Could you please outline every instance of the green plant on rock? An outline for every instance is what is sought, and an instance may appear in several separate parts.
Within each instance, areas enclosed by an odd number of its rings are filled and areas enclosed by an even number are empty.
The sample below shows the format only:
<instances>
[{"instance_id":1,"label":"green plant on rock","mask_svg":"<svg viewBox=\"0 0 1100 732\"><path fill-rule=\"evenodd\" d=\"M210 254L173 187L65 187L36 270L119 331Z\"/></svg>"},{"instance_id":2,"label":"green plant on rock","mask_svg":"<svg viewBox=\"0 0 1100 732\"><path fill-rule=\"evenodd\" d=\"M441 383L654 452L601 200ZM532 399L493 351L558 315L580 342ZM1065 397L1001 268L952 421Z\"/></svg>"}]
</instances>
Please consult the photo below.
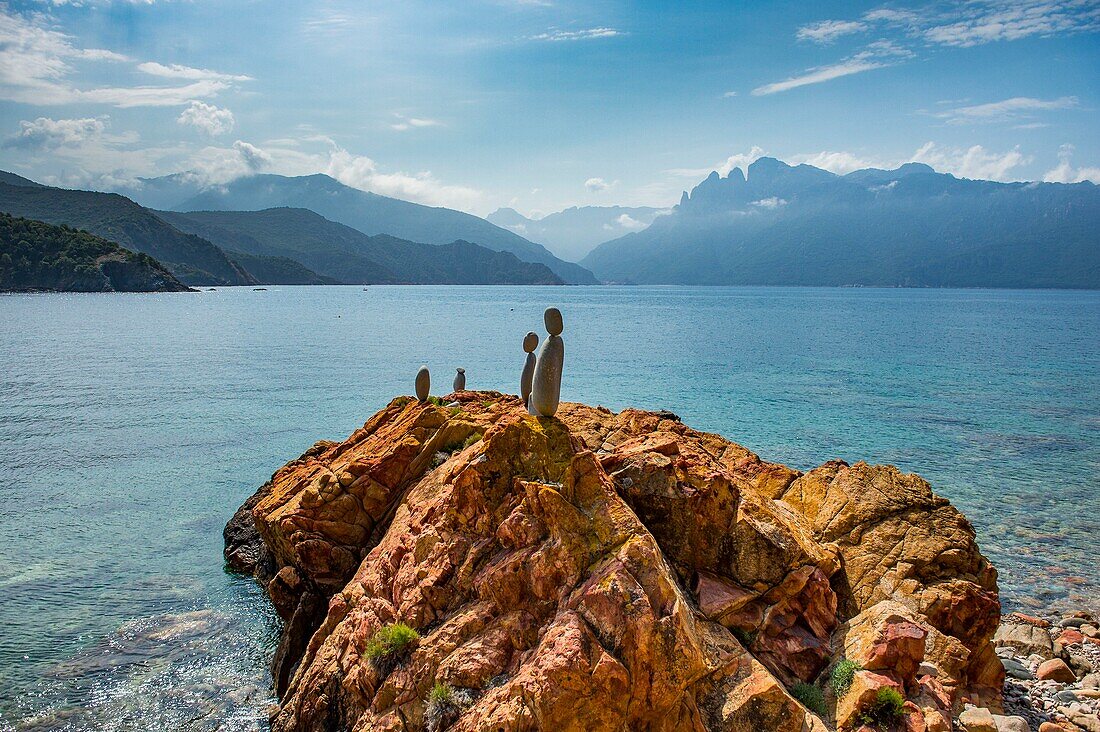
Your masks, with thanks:
<instances>
[{"instance_id":1,"label":"green plant on rock","mask_svg":"<svg viewBox=\"0 0 1100 732\"><path fill-rule=\"evenodd\" d=\"M429 694L428 702L429 706L454 705L454 689L450 685L437 681L433 686Z\"/></svg>"},{"instance_id":2,"label":"green plant on rock","mask_svg":"<svg viewBox=\"0 0 1100 732\"><path fill-rule=\"evenodd\" d=\"M448 684L436 681L429 693L425 711L425 721L429 732L440 732L454 723L465 708L473 701L467 689L458 692Z\"/></svg>"},{"instance_id":3,"label":"green plant on rock","mask_svg":"<svg viewBox=\"0 0 1100 732\"><path fill-rule=\"evenodd\" d=\"M482 439L482 433L474 432L468 436L462 444L462 450L469 447Z\"/></svg>"},{"instance_id":4,"label":"green plant on rock","mask_svg":"<svg viewBox=\"0 0 1100 732\"><path fill-rule=\"evenodd\" d=\"M889 687L884 687L879 689L875 697L859 714L860 723L879 730L888 730L906 715L904 707L905 700L899 692Z\"/></svg>"},{"instance_id":5,"label":"green plant on rock","mask_svg":"<svg viewBox=\"0 0 1100 732\"><path fill-rule=\"evenodd\" d=\"M441 407L446 405L442 398L435 396L428 396L427 401L435 406Z\"/></svg>"},{"instance_id":6,"label":"green plant on rock","mask_svg":"<svg viewBox=\"0 0 1100 732\"><path fill-rule=\"evenodd\" d=\"M835 695L838 700L844 696L850 688L856 672L861 670L862 666L857 662L843 658L834 668L831 675L831 685Z\"/></svg>"},{"instance_id":7,"label":"green plant on rock","mask_svg":"<svg viewBox=\"0 0 1100 732\"><path fill-rule=\"evenodd\" d=\"M420 637L417 631L403 623L393 623L382 627L372 636L365 647L364 654L375 667L380 676L386 676L399 663L405 659L411 650L413 645Z\"/></svg>"},{"instance_id":8,"label":"green plant on rock","mask_svg":"<svg viewBox=\"0 0 1100 732\"><path fill-rule=\"evenodd\" d=\"M790 690L792 696L801 703L808 709L820 717L826 715L826 707L824 695L821 689L814 685L803 682L798 682Z\"/></svg>"}]
</instances>

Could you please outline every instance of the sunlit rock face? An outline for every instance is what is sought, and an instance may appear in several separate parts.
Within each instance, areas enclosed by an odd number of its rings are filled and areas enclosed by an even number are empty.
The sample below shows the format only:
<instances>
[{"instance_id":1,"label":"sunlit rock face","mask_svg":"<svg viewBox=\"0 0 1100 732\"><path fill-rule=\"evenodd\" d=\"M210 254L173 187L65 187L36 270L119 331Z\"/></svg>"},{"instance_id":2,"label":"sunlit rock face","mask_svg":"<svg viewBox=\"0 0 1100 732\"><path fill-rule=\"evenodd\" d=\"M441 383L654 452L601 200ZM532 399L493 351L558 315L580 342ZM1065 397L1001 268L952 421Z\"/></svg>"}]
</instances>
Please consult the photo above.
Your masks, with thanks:
<instances>
[{"instance_id":1,"label":"sunlit rock face","mask_svg":"<svg viewBox=\"0 0 1100 732\"><path fill-rule=\"evenodd\" d=\"M227 555L232 566L257 575L286 624L273 669L279 701L274 730L426 730L440 727L428 700L437 682L458 691L445 719L453 730L824 730L859 717L859 699L885 685L902 691L910 719L937 729L966 700L998 705L1002 673L989 641L1000 617L995 572L978 550L970 524L922 480L889 467L831 462L806 474L766 461L722 437L689 429L673 414L562 404L555 418L531 417L518 398L493 392L461 392L450 407L398 397L343 443L320 443L275 473L227 526ZM825 694L825 710L811 711L791 693L799 683L820 686L842 656L862 663L856 697ZM418 630L419 637L395 664L376 662L367 650L376 632L398 621Z\"/></svg>"}]
</instances>

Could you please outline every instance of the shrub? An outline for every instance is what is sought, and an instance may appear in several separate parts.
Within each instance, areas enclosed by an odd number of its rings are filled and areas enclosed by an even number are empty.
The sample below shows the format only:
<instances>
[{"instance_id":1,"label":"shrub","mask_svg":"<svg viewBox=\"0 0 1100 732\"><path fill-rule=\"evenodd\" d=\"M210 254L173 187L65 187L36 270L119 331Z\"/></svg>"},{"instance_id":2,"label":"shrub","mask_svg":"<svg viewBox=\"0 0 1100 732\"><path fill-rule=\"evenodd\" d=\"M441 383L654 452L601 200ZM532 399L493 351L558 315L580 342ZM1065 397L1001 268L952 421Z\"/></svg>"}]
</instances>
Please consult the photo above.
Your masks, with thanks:
<instances>
[{"instance_id":1,"label":"shrub","mask_svg":"<svg viewBox=\"0 0 1100 732\"><path fill-rule=\"evenodd\" d=\"M386 676L399 663L406 658L412 646L419 638L417 631L403 623L394 623L385 626L378 630L367 643L365 650L365 655L374 665L380 676Z\"/></svg>"},{"instance_id":2,"label":"shrub","mask_svg":"<svg viewBox=\"0 0 1100 732\"><path fill-rule=\"evenodd\" d=\"M435 406L440 407L445 406L443 399L437 396L429 396L426 401Z\"/></svg>"},{"instance_id":3,"label":"shrub","mask_svg":"<svg viewBox=\"0 0 1100 732\"><path fill-rule=\"evenodd\" d=\"M857 662L846 659L842 659L834 668L831 675L831 682L832 688L837 699L842 698L849 689L851 687L855 673L862 669L861 665Z\"/></svg>"},{"instance_id":4,"label":"shrub","mask_svg":"<svg viewBox=\"0 0 1100 732\"><path fill-rule=\"evenodd\" d=\"M454 690L450 685L440 682L436 682L430 691L428 700L429 706L454 705Z\"/></svg>"},{"instance_id":5,"label":"shrub","mask_svg":"<svg viewBox=\"0 0 1100 732\"><path fill-rule=\"evenodd\" d=\"M798 682L791 689L792 696L805 706L805 707L819 716L824 716L826 713L826 707L823 692L816 686L802 682Z\"/></svg>"},{"instance_id":6,"label":"shrub","mask_svg":"<svg viewBox=\"0 0 1100 732\"><path fill-rule=\"evenodd\" d=\"M889 687L884 687L879 689L874 700L867 705L859 714L860 721L865 725L881 730L890 728L905 715L904 699L899 692Z\"/></svg>"},{"instance_id":7,"label":"shrub","mask_svg":"<svg viewBox=\"0 0 1100 732\"><path fill-rule=\"evenodd\" d=\"M460 715L463 709L472 704L473 698L468 690L457 691L450 685L436 681L429 694L425 712L425 716L428 732L439 732L454 723Z\"/></svg>"},{"instance_id":8,"label":"shrub","mask_svg":"<svg viewBox=\"0 0 1100 732\"><path fill-rule=\"evenodd\" d=\"M470 434L462 444L462 449L468 448L470 446L474 444L482 439L482 433L475 432Z\"/></svg>"}]
</instances>

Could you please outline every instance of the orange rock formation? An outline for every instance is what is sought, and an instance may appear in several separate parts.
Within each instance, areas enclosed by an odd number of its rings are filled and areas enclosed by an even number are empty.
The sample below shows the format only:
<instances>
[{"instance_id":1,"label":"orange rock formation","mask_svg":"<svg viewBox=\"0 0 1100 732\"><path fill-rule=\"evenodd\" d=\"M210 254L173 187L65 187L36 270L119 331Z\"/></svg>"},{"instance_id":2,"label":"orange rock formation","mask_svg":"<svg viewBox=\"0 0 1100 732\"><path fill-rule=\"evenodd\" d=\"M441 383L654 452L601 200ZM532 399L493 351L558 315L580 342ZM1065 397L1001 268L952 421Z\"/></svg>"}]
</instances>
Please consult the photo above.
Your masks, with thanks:
<instances>
[{"instance_id":1,"label":"orange rock formation","mask_svg":"<svg viewBox=\"0 0 1100 732\"><path fill-rule=\"evenodd\" d=\"M796 732L859 727L861 709L882 686L900 690L907 702L898 728L944 730L964 700L997 708L1004 674L989 642L1000 619L995 570L979 552L970 523L921 479L888 466L831 462L805 474L770 462L721 437L691 430L670 414L563 404L554 419L529 416L518 398L493 392L461 392L452 408L398 397L343 443L320 443L278 471L242 508L225 529L229 565L258 576L286 624L272 669L280 702L273 730L648 730L772 730ZM828 691L825 710L811 711L791 694L797 683L827 688L830 669L844 657L863 666L841 700ZM391 663L378 663L367 650L374 633L397 621L418 630L419 641ZM427 713L429 692L438 682L459 691L445 713Z\"/></svg>"}]
</instances>

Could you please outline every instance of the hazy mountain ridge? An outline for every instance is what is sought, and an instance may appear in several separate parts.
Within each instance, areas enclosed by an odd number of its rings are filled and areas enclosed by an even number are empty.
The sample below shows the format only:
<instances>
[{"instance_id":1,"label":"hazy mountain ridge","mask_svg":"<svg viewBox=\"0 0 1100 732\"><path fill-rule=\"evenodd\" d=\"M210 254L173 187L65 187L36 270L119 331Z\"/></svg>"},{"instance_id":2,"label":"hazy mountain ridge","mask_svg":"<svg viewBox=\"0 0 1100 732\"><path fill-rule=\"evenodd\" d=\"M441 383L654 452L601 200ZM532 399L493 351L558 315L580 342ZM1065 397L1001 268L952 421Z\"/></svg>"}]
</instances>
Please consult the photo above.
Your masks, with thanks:
<instances>
[{"instance_id":1,"label":"hazy mountain ridge","mask_svg":"<svg viewBox=\"0 0 1100 732\"><path fill-rule=\"evenodd\" d=\"M24 218L82 229L127 249L150 255L164 265L180 280L191 285L235 285L255 283L255 279L217 247L202 238L179 231L147 209L119 194L64 189L41 185L31 182L14 184L5 182L20 178L9 174L0 183L0 211Z\"/></svg>"},{"instance_id":2,"label":"hazy mountain ridge","mask_svg":"<svg viewBox=\"0 0 1100 732\"><path fill-rule=\"evenodd\" d=\"M501 208L485 217L491 222L545 246L558 256L568 261L579 261L598 245L627 233L642 230L651 224L655 218L670 210L650 207L600 206L572 207L535 219L524 216L512 208Z\"/></svg>"},{"instance_id":3,"label":"hazy mountain ridge","mask_svg":"<svg viewBox=\"0 0 1100 732\"><path fill-rule=\"evenodd\" d=\"M762 158L749 166L747 179L736 167L725 179L715 172L693 189L668 216L660 217L647 229L598 246L582 263L604 280L653 284L740 284L1100 288L1100 188L1092 184L1012 183L959 179L921 164L908 164L894 171L867 169L840 176L806 165L790 166L772 158Z\"/></svg>"},{"instance_id":4,"label":"hazy mountain ridge","mask_svg":"<svg viewBox=\"0 0 1100 732\"><path fill-rule=\"evenodd\" d=\"M319 274L297 261L288 257L271 255L257 255L230 249L223 249L223 251L253 276L261 284L288 285L330 285L343 284L340 280Z\"/></svg>"},{"instance_id":5,"label":"hazy mountain ridge","mask_svg":"<svg viewBox=\"0 0 1100 732\"><path fill-rule=\"evenodd\" d=\"M369 236L358 230L329 220L312 210L282 207L256 211L161 212L162 216L180 229L201 235L227 249L253 255L283 257L299 262L320 275L346 283L367 284L562 284L562 280L547 265L522 261L510 252L496 251L461 240L441 245L424 244L386 235Z\"/></svg>"},{"instance_id":6,"label":"hazy mountain ridge","mask_svg":"<svg viewBox=\"0 0 1100 732\"><path fill-rule=\"evenodd\" d=\"M175 276L192 285L303 284L563 284L563 280L544 264L524 261L509 252L490 249L461 239L440 245L418 243L387 236L372 237L303 209L279 209L272 212L208 212L204 215L151 210L120 194L47 187L14 174L0 172L0 210L38 221L81 228L134 251L146 253L163 263ZM170 184L159 191L164 196Z\"/></svg>"},{"instance_id":7,"label":"hazy mountain ridge","mask_svg":"<svg viewBox=\"0 0 1100 732\"><path fill-rule=\"evenodd\" d=\"M384 234L410 241L441 245L461 240L472 242L492 250L510 252L523 261L544 264L568 284L596 284L594 276L578 264L562 261L544 247L476 216L451 209L422 205L353 188L323 174L295 177L267 174L260 174L237 179L226 184L206 187L195 195L193 179L179 175L147 180L130 192L140 201L156 201L163 207L178 211L212 211L221 210L252 211L283 207L304 208L315 212L330 220L353 228L369 236ZM164 207L174 186L179 190L179 202Z\"/></svg>"},{"instance_id":8,"label":"hazy mountain ridge","mask_svg":"<svg viewBox=\"0 0 1100 732\"><path fill-rule=\"evenodd\" d=\"M148 255L129 250L87 232L0 213L0 291L131 292L176 292L189 290L160 263Z\"/></svg>"}]
</instances>

